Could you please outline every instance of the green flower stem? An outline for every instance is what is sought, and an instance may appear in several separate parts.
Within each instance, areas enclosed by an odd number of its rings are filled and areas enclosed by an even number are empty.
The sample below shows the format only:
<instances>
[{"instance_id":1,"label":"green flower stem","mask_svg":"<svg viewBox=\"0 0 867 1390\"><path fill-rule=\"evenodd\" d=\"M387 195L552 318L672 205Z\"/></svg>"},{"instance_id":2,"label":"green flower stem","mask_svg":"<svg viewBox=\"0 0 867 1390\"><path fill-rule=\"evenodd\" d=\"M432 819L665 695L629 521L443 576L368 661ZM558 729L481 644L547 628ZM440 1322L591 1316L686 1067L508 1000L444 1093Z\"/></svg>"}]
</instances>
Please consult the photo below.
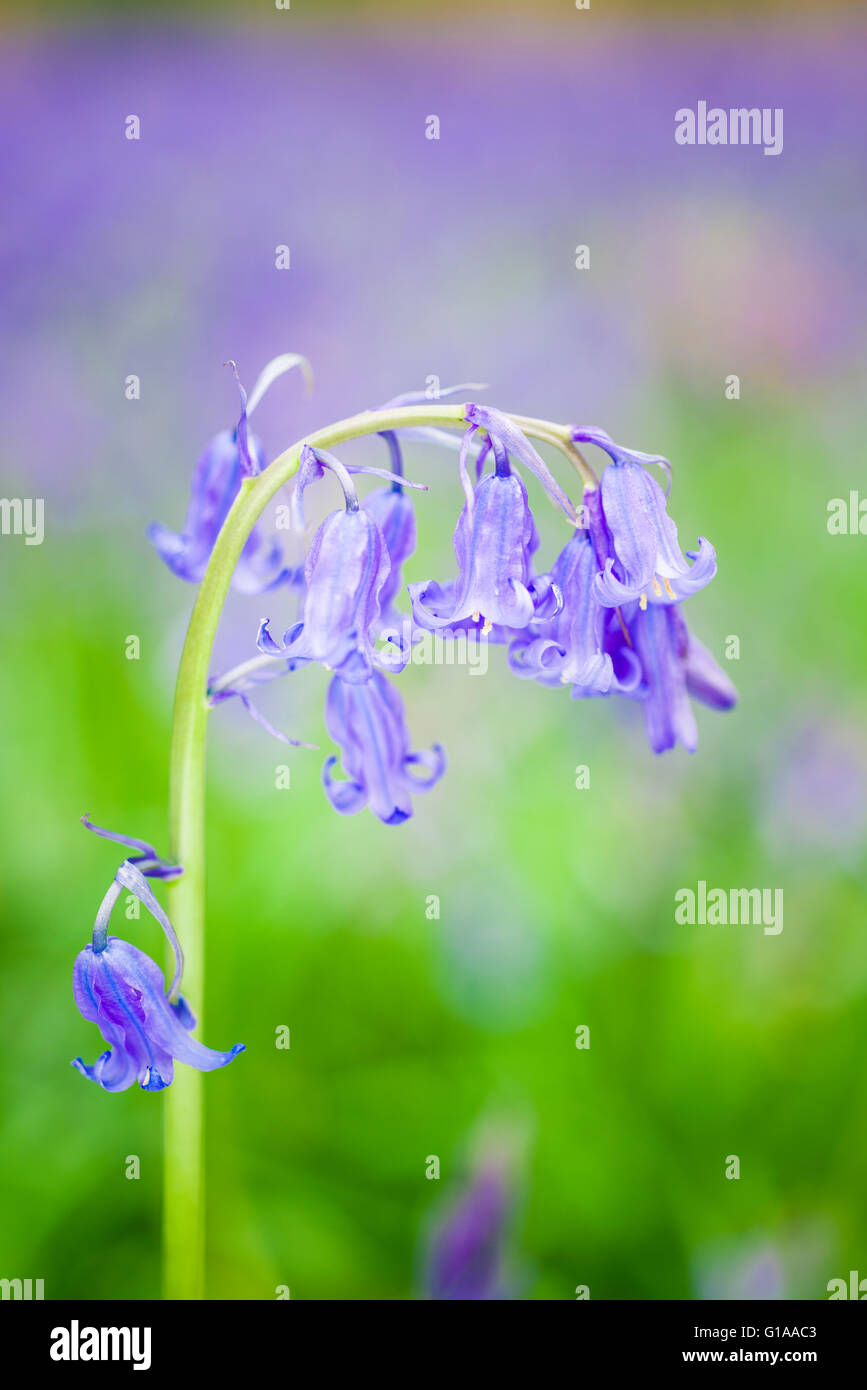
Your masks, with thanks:
<instances>
[{"instance_id":1,"label":"green flower stem","mask_svg":"<svg viewBox=\"0 0 867 1390\"><path fill-rule=\"evenodd\" d=\"M263 473L245 480L218 536L192 612L178 671L170 761L170 837L172 860L184 866L183 875L169 887L171 915L185 953L184 991L202 1026L204 1011L205 839L205 758L209 707L206 695L213 645L229 585L244 544L267 504L296 473L303 444L329 450L352 438L395 428L422 425L458 428L465 425L463 405L424 405L375 412L367 411L313 433L277 457ZM195 1069L180 1066L165 1094L164 1194L163 1211L164 1297L179 1300L205 1297L205 1204L203 1158L203 1075ZM570 441L567 427L514 415L510 418L526 433L557 448L568 457L588 486L594 486L596 477Z\"/></svg>"}]
</instances>

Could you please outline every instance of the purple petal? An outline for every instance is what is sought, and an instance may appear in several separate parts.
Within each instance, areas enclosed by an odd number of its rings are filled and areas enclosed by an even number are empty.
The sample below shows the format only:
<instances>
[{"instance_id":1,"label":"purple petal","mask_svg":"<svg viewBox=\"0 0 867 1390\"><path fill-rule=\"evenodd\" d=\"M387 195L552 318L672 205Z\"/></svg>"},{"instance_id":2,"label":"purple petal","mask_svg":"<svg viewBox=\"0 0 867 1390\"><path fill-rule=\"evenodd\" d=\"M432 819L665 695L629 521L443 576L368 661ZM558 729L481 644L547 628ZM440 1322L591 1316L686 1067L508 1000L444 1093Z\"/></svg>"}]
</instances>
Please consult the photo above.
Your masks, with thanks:
<instances>
[{"instance_id":1,"label":"purple petal","mask_svg":"<svg viewBox=\"0 0 867 1390\"><path fill-rule=\"evenodd\" d=\"M73 972L73 991L77 1006L85 1019L96 1024L112 1051L102 1054L92 1068L77 1059L73 1064L81 1073L108 1090L126 1090L137 1078L143 1089L158 1090L172 1082L174 1058L205 1071L227 1065L244 1047L238 1044L228 1052L215 1052L191 1037L188 1028L191 1015L187 1006L174 1008L165 997L163 972L144 952L117 937L109 937L105 949L96 953L89 945L77 956Z\"/></svg>"},{"instance_id":2,"label":"purple petal","mask_svg":"<svg viewBox=\"0 0 867 1390\"><path fill-rule=\"evenodd\" d=\"M265 715L243 690L229 688L216 693L210 701L213 706L231 698L237 697L251 718L269 733L273 737L291 746L317 750L320 746L290 737L272 725Z\"/></svg>"},{"instance_id":3,"label":"purple petal","mask_svg":"<svg viewBox=\"0 0 867 1390\"><path fill-rule=\"evenodd\" d=\"M409 586L415 620L423 628L433 629L454 625L470 615L480 614L486 622L517 628L525 628L534 615L534 603L527 587L530 577L530 554L535 533L522 480L515 474L502 475L494 473L485 476L477 487L471 517L468 505L462 511L454 533L454 547L459 569L453 609L444 613L438 603L445 591L429 582Z\"/></svg>"},{"instance_id":4,"label":"purple petal","mask_svg":"<svg viewBox=\"0 0 867 1390\"><path fill-rule=\"evenodd\" d=\"M412 501L401 489L393 486L375 490L364 499L363 507L374 519L382 534L390 564L390 569L379 595L383 623L387 621L396 598L402 588L402 565L415 552L417 537L415 513Z\"/></svg>"},{"instance_id":5,"label":"purple petal","mask_svg":"<svg viewBox=\"0 0 867 1390\"><path fill-rule=\"evenodd\" d=\"M136 838L127 836L98 826L91 822L89 816L85 814L80 819L82 824L89 830L98 836L130 848L136 849L145 859L158 859L159 857L155 848L147 842Z\"/></svg>"},{"instance_id":6,"label":"purple petal","mask_svg":"<svg viewBox=\"0 0 867 1390\"><path fill-rule=\"evenodd\" d=\"M709 651L691 632L688 641L685 664L686 683L689 694L709 706L721 710L729 709L737 703L738 695L736 688L728 676L720 667Z\"/></svg>"},{"instance_id":7,"label":"purple petal","mask_svg":"<svg viewBox=\"0 0 867 1390\"><path fill-rule=\"evenodd\" d=\"M335 512L323 522L316 534L305 567L307 589L303 615L303 636L307 651L316 660L335 670L346 664L347 678L367 680L371 669L373 633L380 616L380 595L391 568L383 537L374 517L366 510Z\"/></svg>"},{"instance_id":8,"label":"purple petal","mask_svg":"<svg viewBox=\"0 0 867 1390\"><path fill-rule=\"evenodd\" d=\"M632 624L632 635L643 670L646 693L643 703L648 740L653 751L658 753L674 747L678 741L690 752L695 751L699 737L687 690L684 663L687 637L685 625L677 609L661 606L649 606Z\"/></svg>"},{"instance_id":9,"label":"purple petal","mask_svg":"<svg viewBox=\"0 0 867 1390\"><path fill-rule=\"evenodd\" d=\"M334 808L342 814L355 814L366 806L385 824L400 824L412 815L412 793L430 789L445 771L445 757L438 745L429 754L411 751L399 694L378 670L366 684L347 684L336 675L330 684L326 700L325 718L328 732L341 749L341 762L347 781L337 783L331 774L337 760L329 757L323 769L323 785ZM414 776L411 769L424 768L429 775L423 779Z\"/></svg>"},{"instance_id":10,"label":"purple petal","mask_svg":"<svg viewBox=\"0 0 867 1390\"><path fill-rule=\"evenodd\" d=\"M574 524L579 517L574 505L558 483L530 441L509 417L496 410L471 403L465 409L465 418L474 425L486 429L491 438L502 444L509 453L520 460L535 475L551 498Z\"/></svg>"}]
</instances>

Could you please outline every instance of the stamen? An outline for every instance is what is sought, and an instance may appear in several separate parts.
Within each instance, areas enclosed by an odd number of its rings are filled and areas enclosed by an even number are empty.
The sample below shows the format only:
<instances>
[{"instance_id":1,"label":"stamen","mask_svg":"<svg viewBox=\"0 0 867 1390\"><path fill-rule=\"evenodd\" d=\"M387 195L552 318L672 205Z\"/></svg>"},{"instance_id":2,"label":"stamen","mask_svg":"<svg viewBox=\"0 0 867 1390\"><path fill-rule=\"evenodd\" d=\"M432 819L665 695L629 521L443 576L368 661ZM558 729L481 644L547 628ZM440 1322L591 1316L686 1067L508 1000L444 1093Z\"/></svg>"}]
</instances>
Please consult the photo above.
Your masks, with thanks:
<instances>
[{"instance_id":1,"label":"stamen","mask_svg":"<svg viewBox=\"0 0 867 1390\"><path fill-rule=\"evenodd\" d=\"M615 611L620 627L627 645L631 648L633 645L631 637L624 620L619 605L615 610Z\"/></svg>"},{"instance_id":2,"label":"stamen","mask_svg":"<svg viewBox=\"0 0 867 1390\"><path fill-rule=\"evenodd\" d=\"M493 624L492 620L490 618L486 618L480 635L484 637L492 630Z\"/></svg>"},{"instance_id":3,"label":"stamen","mask_svg":"<svg viewBox=\"0 0 867 1390\"><path fill-rule=\"evenodd\" d=\"M639 602L639 606L641 611L645 611L647 607L648 602L646 592L644 592L640 595Z\"/></svg>"},{"instance_id":4,"label":"stamen","mask_svg":"<svg viewBox=\"0 0 867 1390\"><path fill-rule=\"evenodd\" d=\"M655 574L652 579L653 591L657 597L662 597L663 591L658 578Z\"/></svg>"},{"instance_id":5,"label":"stamen","mask_svg":"<svg viewBox=\"0 0 867 1390\"><path fill-rule=\"evenodd\" d=\"M663 581L664 586L667 593L670 598L675 599L676 597L672 589L668 578L664 578Z\"/></svg>"}]
</instances>

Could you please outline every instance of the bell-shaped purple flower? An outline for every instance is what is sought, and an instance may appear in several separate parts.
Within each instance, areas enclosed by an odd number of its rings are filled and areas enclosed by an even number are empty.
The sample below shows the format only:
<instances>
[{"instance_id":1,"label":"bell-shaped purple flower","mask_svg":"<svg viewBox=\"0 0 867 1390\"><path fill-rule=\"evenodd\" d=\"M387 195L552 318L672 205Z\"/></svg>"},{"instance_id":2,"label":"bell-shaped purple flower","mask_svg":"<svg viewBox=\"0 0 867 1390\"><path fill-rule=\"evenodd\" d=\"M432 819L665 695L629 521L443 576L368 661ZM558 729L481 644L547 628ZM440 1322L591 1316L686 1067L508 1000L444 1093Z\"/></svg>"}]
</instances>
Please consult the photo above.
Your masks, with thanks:
<instances>
[{"instance_id":1,"label":"bell-shaped purple flower","mask_svg":"<svg viewBox=\"0 0 867 1390\"><path fill-rule=\"evenodd\" d=\"M85 1020L96 1023L109 1047L91 1067L78 1058L71 1064L85 1076L109 1091L127 1090L137 1079L143 1090L160 1090L171 1083L175 1058L204 1071L227 1065L245 1047L240 1043L227 1052L216 1052L189 1036L196 1021L185 999L178 993L183 969L181 946L168 918L149 887L144 876L172 878L183 870L160 859L149 844L93 826L85 816L82 822L96 834L140 851L121 864L97 912L92 940L77 956L73 971L73 991L76 1004ZM168 993L160 967L140 949L108 933L108 922L123 888L133 893L163 927L175 955L175 972Z\"/></svg>"},{"instance_id":2,"label":"bell-shaped purple flower","mask_svg":"<svg viewBox=\"0 0 867 1390\"><path fill-rule=\"evenodd\" d=\"M678 606L649 605L645 611L637 609L627 616L627 622L642 669L642 683L639 693L643 703L648 740L653 751L658 753L674 747L678 741L690 752L695 752L698 740L697 728L690 701L690 695L717 709L728 709L738 701L736 689L702 644L690 635Z\"/></svg>"},{"instance_id":3,"label":"bell-shaped purple flower","mask_svg":"<svg viewBox=\"0 0 867 1390\"><path fill-rule=\"evenodd\" d=\"M243 478L262 471L265 465L264 448L258 438L248 433L247 419L274 379L295 365L309 374L309 366L304 358L294 354L286 354L268 363L248 399L239 382L242 405L240 421L234 431L224 430L215 436L199 458L193 475L189 505L182 532L175 533L160 523L153 523L147 530L148 537L169 569L178 577L188 582L199 583L202 579L218 534L239 491ZM281 547L275 539L268 540L260 526L255 526L247 539L232 580L233 587L241 593L256 594L277 587L290 578L291 572L284 565Z\"/></svg>"},{"instance_id":4,"label":"bell-shaped purple flower","mask_svg":"<svg viewBox=\"0 0 867 1390\"><path fill-rule=\"evenodd\" d=\"M528 439L509 418L494 409L468 403L463 413L470 426L461 444L460 473L467 500L458 521L453 540L459 571L456 581L443 586L431 581L409 586L415 620L420 627L430 629L448 628L481 618L485 636L494 627L525 629L550 597L550 585L534 581L531 560L539 542L522 479L512 472L509 460L510 452L535 474L553 500L575 524L578 518L574 507ZM494 455L495 471L471 486L466 464L470 441L482 430L486 434L477 461L477 478L482 462L490 451Z\"/></svg>"},{"instance_id":5,"label":"bell-shaped purple flower","mask_svg":"<svg viewBox=\"0 0 867 1390\"><path fill-rule=\"evenodd\" d=\"M264 655L320 662L349 682L368 682L375 666L383 664L390 670L402 669L410 653L391 653L385 662L374 646L381 626L383 591L391 574L392 562L384 534L376 518L381 506L361 507L350 473L331 453L304 446L292 504L296 527L303 528L303 495L307 486L329 468L339 479L344 493L345 509L330 514L318 528L305 563L305 594L301 620L285 632L281 645L270 635L268 619L261 622L256 645ZM401 518L395 509L392 519L396 525L390 536L398 551L415 535L409 536L406 517ZM352 470L392 478L383 470L363 467ZM401 487L419 485L402 480Z\"/></svg>"},{"instance_id":6,"label":"bell-shaped purple flower","mask_svg":"<svg viewBox=\"0 0 867 1390\"><path fill-rule=\"evenodd\" d=\"M585 505L596 504L597 527L591 527L602 572L596 582L600 602L614 607L634 601L672 603L689 596L710 582L716 572L716 556L712 544L700 536L698 552L681 553L676 526L666 511L666 495L646 467L653 463L668 468L668 460L619 447L603 429L575 428L570 432L573 442L592 442L607 452L613 461L603 470L598 496L585 492Z\"/></svg>"},{"instance_id":7,"label":"bell-shaped purple flower","mask_svg":"<svg viewBox=\"0 0 867 1390\"><path fill-rule=\"evenodd\" d=\"M430 789L444 773L446 764L444 751L438 743L429 751L411 751L402 702L394 686L378 671L365 683L346 683L336 674L330 684L326 699L325 720L329 734L341 749L340 761L347 780L336 781L331 773L339 759L331 756L323 767L323 785L334 809L343 814L356 814L366 806L387 825L400 824L412 815L412 794ZM421 770L422 776L417 776L413 769Z\"/></svg>"},{"instance_id":8,"label":"bell-shaped purple flower","mask_svg":"<svg viewBox=\"0 0 867 1390\"><path fill-rule=\"evenodd\" d=\"M78 955L73 970L73 990L76 1004L85 1019L96 1024L109 1047L91 1067L77 1057L72 1066L107 1091L127 1090L137 1080L143 1090L160 1090L172 1083L175 1059L206 1072L227 1065L245 1046L239 1043L226 1053L208 1048L189 1035L195 1021L182 995L173 1003L166 996L163 972L142 950L112 935L99 952L90 943Z\"/></svg>"},{"instance_id":9,"label":"bell-shaped purple flower","mask_svg":"<svg viewBox=\"0 0 867 1390\"><path fill-rule=\"evenodd\" d=\"M270 635L268 619L261 623L257 640L258 649L266 655L321 662L350 681L369 681L373 667L376 633L380 612L380 594L391 567L383 536L373 514L360 508L355 488L339 464L346 499L345 509L330 514L318 528L305 563L305 595L301 621L285 632L280 645ZM321 456L306 448L301 466L321 468ZM302 473L298 485L302 492L307 479Z\"/></svg>"},{"instance_id":10,"label":"bell-shaped purple flower","mask_svg":"<svg viewBox=\"0 0 867 1390\"><path fill-rule=\"evenodd\" d=\"M546 621L536 620L511 643L508 662L514 674L551 686L569 684L586 692L602 695L619 688L611 656L605 649L606 609L599 603L594 584L597 568L593 544L587 532L579 529L567 543L551 569L550 580L562 596L561 610Z\"/></svg>"},{"instance_id":11,"label":"bell-shaped purple flower","mask_svg":"<svg viewBox=\"0 0 867 1390\"><path fill-rule=\"evenodd\" d=\"M414 619L422 629L453 628L464 619L483 620L485 630L498 623L510 628L525 628L535 614L534 597L529 588L532 576L531 557L538 542L523 481L510 470L507 462L483 478L461 512L453 538L459 573L454 584L443 586L431 581L409 585Z\"/></svg>"}]
</instances>

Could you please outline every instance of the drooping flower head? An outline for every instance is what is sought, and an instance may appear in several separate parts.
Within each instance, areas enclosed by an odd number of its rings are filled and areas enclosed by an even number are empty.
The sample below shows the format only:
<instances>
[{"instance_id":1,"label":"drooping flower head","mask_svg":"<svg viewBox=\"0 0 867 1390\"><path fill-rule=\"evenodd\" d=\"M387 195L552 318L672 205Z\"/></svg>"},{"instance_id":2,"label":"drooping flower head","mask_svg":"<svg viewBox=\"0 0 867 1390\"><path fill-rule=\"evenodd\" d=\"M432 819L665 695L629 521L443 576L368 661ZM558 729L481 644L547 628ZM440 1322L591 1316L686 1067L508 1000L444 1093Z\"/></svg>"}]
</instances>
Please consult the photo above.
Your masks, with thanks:
<instances>
[{"instance_id":1,"label":"drooping flower head","mask_svg":"<svg viewBox=\"0 0 867 1390\"><path fill-rule=\"evenodd\" d=\"M319 662L350 682L367 682L380 659L375 646L381 615L381 594L392 567L384 536L373 511L361 507L350 473L332 453L303 446L292 504L296 527L304 529L303 495L307 487L328 469L336 475L344 492L344 508L330 514L318 528L305 563L305 595L301 621L287 629L280 644L271 637L268 619L261 622L256 644L263 654ZM364 467L352 470L391 478L386 471ZM390 660L388 669L396 669L396 663ZM404 480L402 486L419 487Z\"/></svg>"},{"instance_id":2,"label":"drooping flower head","mask_svg":"<svg viewBox=\"0 0 867 1390\"><path fill-rule=\"evenodd\" d=\"M573 443L593 442L610 456L611 462L603 471L598 496L591 490L585 493L585 504L591 508L590 528L602 572L596 582L600 602L614 607L634 601L672 603L685 598L709 583L716 573L716 555L712 544L700 536L698 551L683 555L679 545L676 525L667 512L666 495L648 469L649 464L671 469L667 459L618 446L603 429L574 427L571 432Z\"/></svg>"},{"instance_id":3,"label":"drooping flower head","mask_svg":"<svg viewBox=\"0 0 867 1390\"><path fill-rule=\"evenodd\" d=\"M431 581L409 586L415 620L423 629L453 628L471 618L476 623L483 621L483 632L496 625L514 629L526 628L544 602L550 607L551 585L534 583L532 557L539 544L523 480L510 468L510 451L532 470L574 525L578 519L575 509L529 441L505 416L489 408L468 404L464 413L470 427L463 440L459 465L467 499L454 532L453 543L459 570L457 580L444 586ZM472 486L465 466L469 444L480 429L487 433L482 456L493 452L495 469Z\"/></svg>"},{"instance_id":4,"label":"drooping flower head","mask_svg":"<svg viewBox=\"0 0 867 1390\"><path fill-rule=\"evenodd\" d=\"M444 750L436 743L430 751L412 751L404 719L403 704L397 691L381 672L375 670L367 683L346 683L337 675L332 679L326 699L325 722L330 736L341 748L340 761L346 780L336 780L332 775L339 758L331 756L323 767L323 785L333 808L342 814L356 814L366 806L387 825L401 824L412 815L412 794L430 789L442 777L446 764Z\"/></svg>"},{"instance_id":5,"label":"drooping flower head","mask_svg":"<svg viewBox=\"0 0 867 1390\"><path fill-rule=\"evenodd\" d=\"M193 475L190 500L183 530L178 534L157 522L148 527L147 536L174 575L188 582L199 583L202 579L218 534L239 491L243 478L261 472L265 465L265 454L260 440L248 432L248 419L273 381L292 367L299 366L310 382L310 369L306 358L296 354L284 354L268 363L258 379L248 399L240 381L241 413L236 429L219 431L200 456ZM281 548L276 540L267 541L261 527L256 525L248 536L231 583L241 593L255 594L284 584L292 573L284 564Z\"/></svg>"},{"instance_id":6,"label":"drooping flower head","mask_svg":"<svg viewBox=\"0 0 867 1390\"><path fill-rule=\"evenodd\" d=\"M168 918L149 887L145 876L171 879L183 870L162 860L147 843L93 826L85 816L83 823L98 835L138 850L121 864L97 912L92 940L77 956L73 970L73 994L83 1018L96 1024L109 1047L91 1067L77 1057L71 1064L83 1075L110 1092L128 1089L137 1080L143 1090L160 1091L171 1083L176 1059L206 1072L227 1065L245 1046L237 1043L229 1052L216 1052L189 1036L196 1020L179 989L184 964L180 944ZM118 937L107 935L112 910L124 888L135 896L160 923L172 947L175 959L175 972L168 992L161 968L141 950Z\"/></svg>"}]
</instances>

